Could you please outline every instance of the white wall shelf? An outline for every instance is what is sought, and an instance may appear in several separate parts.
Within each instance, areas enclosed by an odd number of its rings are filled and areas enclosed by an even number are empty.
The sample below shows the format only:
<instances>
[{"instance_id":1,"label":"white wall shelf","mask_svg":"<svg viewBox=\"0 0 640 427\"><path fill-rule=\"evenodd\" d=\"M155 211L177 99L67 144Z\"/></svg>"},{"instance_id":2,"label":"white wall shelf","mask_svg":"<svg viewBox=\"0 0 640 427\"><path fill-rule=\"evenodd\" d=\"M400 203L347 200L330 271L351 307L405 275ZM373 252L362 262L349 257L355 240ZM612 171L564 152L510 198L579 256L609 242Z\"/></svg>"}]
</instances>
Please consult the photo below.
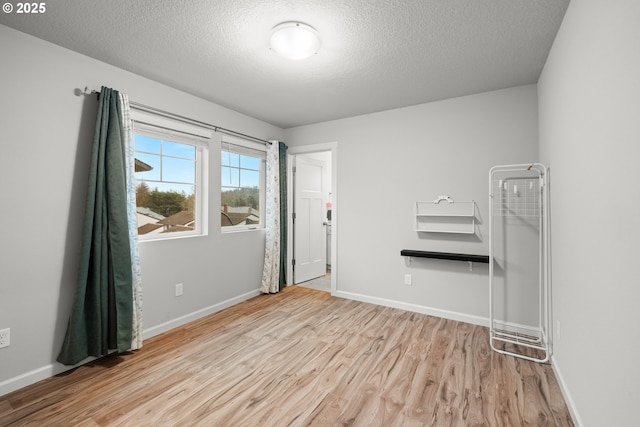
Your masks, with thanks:
<instances>
[{"instance_id":1,"label":"white wall shelf","mask_svg":"<svg viewBox=\"0 0 640 427\"><path fill-rule=\"evenodd\" d=\"M457 202L447 196L442 195L433 201L420 201L416 202L415 214L416 222L416 231L420 232L441 233L450 233L475 234L475 201L465 201Z\"/></svg>"}]
</instances>

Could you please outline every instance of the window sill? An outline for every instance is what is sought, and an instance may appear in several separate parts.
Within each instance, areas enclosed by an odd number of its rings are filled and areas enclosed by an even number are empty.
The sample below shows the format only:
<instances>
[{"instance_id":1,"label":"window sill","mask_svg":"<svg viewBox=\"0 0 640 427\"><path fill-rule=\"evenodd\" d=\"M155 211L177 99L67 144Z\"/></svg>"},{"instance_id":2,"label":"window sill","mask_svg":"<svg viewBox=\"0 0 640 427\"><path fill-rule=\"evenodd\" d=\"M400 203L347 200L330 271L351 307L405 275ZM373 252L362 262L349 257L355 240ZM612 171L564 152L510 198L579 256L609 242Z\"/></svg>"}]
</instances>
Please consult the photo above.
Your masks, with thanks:
<instances>
[{"instance_id":1,"label":"window sill","mask_svg":"<svg viewBox=\"0 0 640 427\"><path fill-rule=\"evenodd\" d=\"M196 234L184 234L172 236L166 236L150 238L142 238L138 237L138 241L140 244L148 242L154 242L172 240L186 239L191 238L205 237L209 234L205 233L198 233Z\"/></svg>"},{"instance_id":2,"label":"window sill","mask_svg":"<svg viewBox=\"0 0 640 427\"><path fill-rule=\"evenodd\" d=\"M221 233L224 234L230 234L248 232L252 232L265 230L265 227L245 227L241 228L235 228L229 229L225 228L221 228Z\"/></svg>"}]
</instances>

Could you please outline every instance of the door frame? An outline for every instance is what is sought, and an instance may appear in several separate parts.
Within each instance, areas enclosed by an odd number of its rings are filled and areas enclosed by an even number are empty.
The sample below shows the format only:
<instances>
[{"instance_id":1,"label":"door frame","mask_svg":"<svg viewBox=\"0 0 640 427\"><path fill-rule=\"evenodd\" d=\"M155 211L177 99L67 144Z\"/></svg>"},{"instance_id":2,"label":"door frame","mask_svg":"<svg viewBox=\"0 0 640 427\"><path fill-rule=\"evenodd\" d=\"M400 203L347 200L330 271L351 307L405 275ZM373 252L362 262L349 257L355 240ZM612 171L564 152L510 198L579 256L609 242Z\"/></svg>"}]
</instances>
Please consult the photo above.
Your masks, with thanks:
<instances>
[{"instance_id":1,"label":"door frame","mask_svg":"<svg viewBox=\"0 0 640 427\"><path fill-rule=\"evenodd\" d=\"M334 295L337 291L338 266L337 259L337 244L339 236L338 219L338 187L337 183L338 147L338 142L330 142L291 147L287 151L287 172L288 206L293 207L293 173L292 156L322 152L331 152L331 182L332 204L332 217L331 221L332 225L331 254L331 294ZM287 221L289 231L287 244L288 248L287 253L287 285L293 285L293 268L292 264L293 256L293 232L294 230L292 216L293 210L289 209Z\"/></svg>"}]
</instances>

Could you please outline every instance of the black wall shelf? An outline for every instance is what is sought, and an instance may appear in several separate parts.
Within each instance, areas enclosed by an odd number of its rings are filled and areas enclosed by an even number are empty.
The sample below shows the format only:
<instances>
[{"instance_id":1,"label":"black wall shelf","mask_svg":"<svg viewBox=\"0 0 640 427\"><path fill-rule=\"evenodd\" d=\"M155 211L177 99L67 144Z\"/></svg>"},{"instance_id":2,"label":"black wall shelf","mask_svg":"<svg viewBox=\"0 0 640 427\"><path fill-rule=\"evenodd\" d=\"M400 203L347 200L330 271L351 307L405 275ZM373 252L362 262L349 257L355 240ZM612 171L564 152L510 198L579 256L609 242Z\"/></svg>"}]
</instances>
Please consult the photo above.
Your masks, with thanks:
<instances>
[{"instance_id":1,"label":"black wall shelf","mask_svg":"<svg viewBox=\"0 0 640 427\"><path fill-rule=\"evenodd\" d=\"M489 256L485 255L466 254L454 253L436 252L415 250L403 249L401 252L401 256L412 257L425 258L440 259L472 262L489 263Z\"/></svg>"}]
</instances>

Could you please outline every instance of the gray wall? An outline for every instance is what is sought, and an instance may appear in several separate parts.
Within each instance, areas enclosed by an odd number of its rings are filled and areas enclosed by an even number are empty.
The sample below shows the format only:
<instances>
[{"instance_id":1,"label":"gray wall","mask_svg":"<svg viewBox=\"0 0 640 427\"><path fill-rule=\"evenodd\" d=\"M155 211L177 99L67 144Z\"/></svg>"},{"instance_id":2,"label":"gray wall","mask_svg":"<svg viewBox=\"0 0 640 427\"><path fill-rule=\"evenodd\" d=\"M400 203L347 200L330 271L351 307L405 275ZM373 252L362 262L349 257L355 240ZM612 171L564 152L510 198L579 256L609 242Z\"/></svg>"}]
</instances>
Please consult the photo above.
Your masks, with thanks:
<instances>
[{"instance_id":1,"label":"gray wall","mask_svg":"<svg viewBox=\"0 0 640 427\"><path fill-rule=\"evenodd\" d=\"M637 358L640 353L640 291L637 266L640 259L640 178L638 172L640 153L640 3L636 0L575 1L570 4L538 85L540 125L540 160L551 165L552 279L556 328L554 336L554 365L578 418L584 426L629 426L638 424L637 406L640 401L640 365Z\"/></svg>"},{"instance_id":2,"label":"gray wall","mask_svg":"<svg viewBox=\"0 0 640 427\"><path fill-rule=\"evenodd\" d=\"M0 394L63 370L55 361L63 338L74 292L78 262L81 224L84 207L89 157L97 104L95 96L79 97L74 95L74 88L100 89L101 84L128 93L131 100L263 138L282 139L282 130L267 124L0 25L0 50L2 54L0 110L0 139L4 152L0 157L0 222L4 231L0 243L0 329L11 328L11 347L0 349ZM219 176L217 146L212 144L209 196L210 211L209 236L140 243L144 292L144 336L155 334L213 310L255 294L259 288L264 250L264 231L254 231L221 235L219 224ZM178 299L174 295L175 283L184 283L184 295Z\"/></svg>"},{"instance_id":3,"label":"gray wall","mask_svg":"<svg viewBox=\"0 0 640 427\"><path fill-rule=\"evenodd\" d=\"M338 141L337 179L338 198L336 202L338 227L337 244L337 295L484 324L488 316L488 265L475 263L471 273L466 262L414 259L410 266L400 254L401 249L488 254L488 171L494 165L537 161L537 98L535 85L519 87L285 130L285 139L291 147ZM459 201L476 200L479 224L475 235L415 233L414 202L423 200L430 201L444 193ZM413 286L404 286L404 274L413 274Z\"/></svg>"}]
</instances>

